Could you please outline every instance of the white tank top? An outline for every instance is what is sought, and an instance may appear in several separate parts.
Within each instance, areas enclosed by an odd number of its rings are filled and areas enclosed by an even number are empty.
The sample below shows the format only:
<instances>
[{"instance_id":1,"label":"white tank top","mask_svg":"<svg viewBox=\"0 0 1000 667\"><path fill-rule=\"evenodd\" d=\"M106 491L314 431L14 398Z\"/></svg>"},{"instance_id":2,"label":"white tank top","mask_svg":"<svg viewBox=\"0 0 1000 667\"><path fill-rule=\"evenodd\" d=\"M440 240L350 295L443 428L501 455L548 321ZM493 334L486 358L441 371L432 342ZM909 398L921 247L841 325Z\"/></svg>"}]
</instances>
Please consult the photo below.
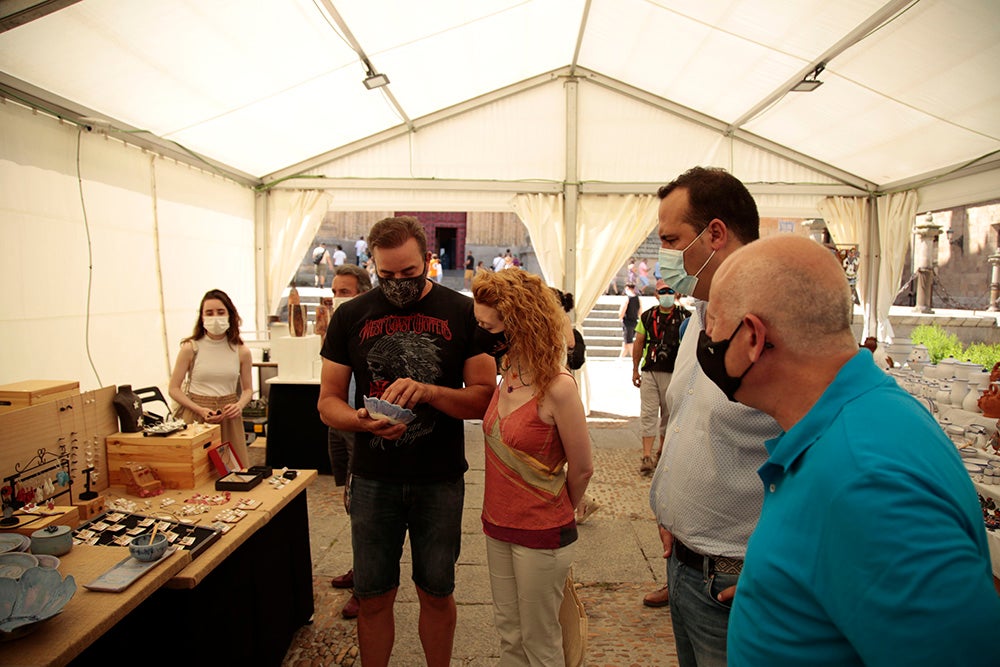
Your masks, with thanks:
<instances>
[{"instance_id":1,"label":"white tank top","mask_svg":"<svg viewBox=\"0 0 1000 667\"><path fill-rule=\"evenodd\" d=\"M206 336L197 341L192 341L196 351L191 374L189 393L204 396L223 396L239 392L240 365L238 348L232 347L227 339L215 342Z\"/></svg>"}]
</instances>

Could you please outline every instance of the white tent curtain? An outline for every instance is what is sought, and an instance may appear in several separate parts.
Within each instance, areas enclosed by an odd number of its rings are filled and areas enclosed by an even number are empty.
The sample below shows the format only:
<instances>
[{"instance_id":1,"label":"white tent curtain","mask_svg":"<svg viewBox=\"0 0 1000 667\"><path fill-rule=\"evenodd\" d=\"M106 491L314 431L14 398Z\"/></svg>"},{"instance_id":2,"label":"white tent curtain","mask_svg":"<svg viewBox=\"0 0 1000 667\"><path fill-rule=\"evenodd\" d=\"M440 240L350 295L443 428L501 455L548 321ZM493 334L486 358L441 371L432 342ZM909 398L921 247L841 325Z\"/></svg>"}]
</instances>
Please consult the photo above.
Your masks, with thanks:
<instances>
[{"instance_id":1,"label":"white tent curtain","mask_svg":"<svg viewBox=\"0 0 1000 667\"><path fill-rule=\"evenodd\" d=\"M827 197L819 203L819 208L835 244L857 244L860 259L857 270L857 283L856 288L861 304L861 309L865 314L862 338L868 335L872 324L868 321L867 298L867 287L869 279L867 267L870 249L866 230L868 223L868 199L863 197Z\"/></svg>"},{"instance_id":2,"label":"white tent curtain","mask_svg":"<svg viewBox=\"0 0 1000 667\"><path fill-rule=\"evenodd\" d=\"M577 252L576 283L574 288L577 316L581 320L587 316L618 270L641 243L645 240L656 225L659 200L655 195L582 195L579 199L577 222Z\"/></svg>"},{"instance_id":3,"label":"white tent curtain","mask_svg":"<svg viewBox=\"0 0 1000 667\"><path fill-rule=\"evenodd\" d=\"M876 301L877 315L877 339L890 344L893 340L894 332L889 317L889 312L897 292L917 210L918 200L916 192L911 190L880 197L876 202L878 214L878 228L881 251L881 259Z\"/></svg>"},{"instance_id":4,"label":"white tent curtain","mask_svg":"<svg viewBox=\"0 0 1000 667\"><path fill-rule=\"evenodd\" d=\"M268 313L274 312L284 289L288 286L309 249L321 225L332 198L328 193L318 190L273 190L268 193L268 246L266 276Z\"/></svg>"},{"instance_id":5,"label":"white tent curtain","mask_svg":"<svg viewBox=\"0 0 1000 667\"><path fill-rule=\"evenodd\" d=\"M547 283L561 288L565 274L565 226L563 216L563 195L545 194L520 194L514 196L511 203L513 209L527 228L544 278Z\"/></svg>"}]
</instances>

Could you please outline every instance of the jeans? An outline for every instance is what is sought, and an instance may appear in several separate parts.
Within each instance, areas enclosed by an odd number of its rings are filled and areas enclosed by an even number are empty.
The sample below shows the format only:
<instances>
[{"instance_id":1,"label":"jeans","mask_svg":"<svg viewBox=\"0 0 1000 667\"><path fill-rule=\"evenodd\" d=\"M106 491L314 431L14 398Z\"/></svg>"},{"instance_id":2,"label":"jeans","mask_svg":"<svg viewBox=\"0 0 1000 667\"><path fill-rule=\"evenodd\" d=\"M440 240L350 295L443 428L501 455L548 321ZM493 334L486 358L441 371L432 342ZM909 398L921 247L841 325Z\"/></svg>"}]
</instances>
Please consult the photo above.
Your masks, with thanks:
<instances>
[{"instance_id":1,"label":"jeans","mask_svg":"<svg viewBox=\"0 0 1000 667\"><path fill-rule=\"evenodd\" d=\"M400 561L407 532L409 533L414 583L428 594L437 597L447 597L454 592L455 568L461 545L461 529L464 494L464 477L450 482L423 484L396 483L361 478L352 474L350 482L350 512L354 558L354 592L360 598L377 597L399 587Z\"/></svg>"},{"instance_id":2,"label":"jeans","mask_svg":"<svg viewBox=\"0 0 1000 667\"><path fill-rule=\"evenodd\" d=\"M688 566L678 561L672 552L667 564L667 573L670 589L670 608L678 658L681 667L726 667L727 628L732 601L724 603L718 601L716 597L720 591L736 584L739 575L711 573L706 577L704 572Z\"/></svg>"}]
</instances>

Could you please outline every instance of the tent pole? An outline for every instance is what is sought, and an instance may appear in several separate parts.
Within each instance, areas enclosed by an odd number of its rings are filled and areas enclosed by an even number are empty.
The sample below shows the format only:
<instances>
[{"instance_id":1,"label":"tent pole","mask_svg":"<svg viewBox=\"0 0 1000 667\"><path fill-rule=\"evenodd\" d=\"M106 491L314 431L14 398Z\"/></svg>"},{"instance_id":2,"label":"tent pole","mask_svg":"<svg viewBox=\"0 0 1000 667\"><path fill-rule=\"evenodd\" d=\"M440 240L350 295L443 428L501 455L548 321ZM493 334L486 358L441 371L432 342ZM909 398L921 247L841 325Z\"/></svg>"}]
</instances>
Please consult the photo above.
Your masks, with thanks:
<instances>
[{"instance_id":1,"label":"tent pole","mask_svg":"<svg viewBox=\"0 0 1000 667\"><path fill-rule=\"evenodd\" d=\"M577 295L576 276L576 251L578 199L579 191L578 160L578 80L572 76L566 80L566 154L564 192L564 220L565 238L564 257L565 267L562 287L563 291Z\"/></svg>"},{"instance_id":2,"label":"tent pole","mask_svg":"<svg viewBox=\"0 0 1000 667\"><path fill-rule=\"evenodd\" d=\"M256 331L266 333L268 329L268 278L269 270L268 261L270 240L268 236L268 205L269 191L255 193L254 218L255 258L256 322Z\"/></svg>"},{"instance_id":3,"label":"tent pole","mask_svg":"<svg viewBox=\"0 0 1000 667\"><path fill-rule=\"evenodd\" d=\"M877 337L879 329L878 314L878 301L881 259L881 251L879 227L879 216L876 195L869 195L867 203L868 209L867 243L868 247L867 269L869 277L866 287L866 305L864 318L865 322L862 333L862 341L867 337L873 335Z\"/></svg>"}]
</instances>

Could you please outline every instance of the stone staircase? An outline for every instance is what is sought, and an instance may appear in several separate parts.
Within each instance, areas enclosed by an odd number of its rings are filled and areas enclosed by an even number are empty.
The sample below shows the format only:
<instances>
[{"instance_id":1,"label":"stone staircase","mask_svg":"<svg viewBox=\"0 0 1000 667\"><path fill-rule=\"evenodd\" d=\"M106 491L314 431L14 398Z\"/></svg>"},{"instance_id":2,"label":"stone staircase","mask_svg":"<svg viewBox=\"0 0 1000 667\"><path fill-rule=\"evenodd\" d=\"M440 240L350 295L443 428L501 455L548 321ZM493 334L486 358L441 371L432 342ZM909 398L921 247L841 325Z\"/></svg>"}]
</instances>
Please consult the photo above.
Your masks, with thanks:
<instances>
[{"instance_id":1,"label":"stone staircase","mask_svg":"<svg viewBox=\"0 0 1000 667\"><path fill-rule=\"evenodd\" d=\"M605 295L600 297L598 302L582 324L578 324L587 345L587 358L617 358L621 353L623 340L621 322L617 315L624 296ZM656 304L655 296L640 297L640 313Z\"/></svg>"}]
</instances>

